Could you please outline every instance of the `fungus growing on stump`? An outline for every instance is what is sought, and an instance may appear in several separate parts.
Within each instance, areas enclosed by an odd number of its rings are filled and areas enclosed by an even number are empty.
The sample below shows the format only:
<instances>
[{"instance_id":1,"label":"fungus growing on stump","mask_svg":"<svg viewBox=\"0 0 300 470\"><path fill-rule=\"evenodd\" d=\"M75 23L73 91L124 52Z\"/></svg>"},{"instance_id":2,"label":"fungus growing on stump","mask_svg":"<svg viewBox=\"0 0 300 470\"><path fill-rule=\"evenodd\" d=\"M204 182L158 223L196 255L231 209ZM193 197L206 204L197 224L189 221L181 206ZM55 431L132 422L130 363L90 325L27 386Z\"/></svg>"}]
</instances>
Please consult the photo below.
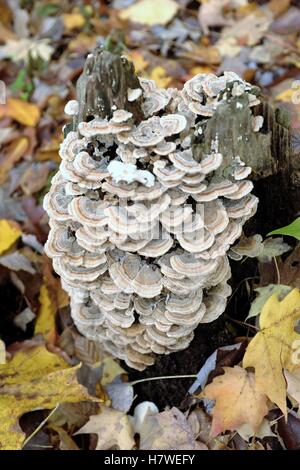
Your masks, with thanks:
<instances>
[{"instance_id":1,"label":"fungus growing on stump","mask_svg":"<svg viewBox=\"0 0 300 470\"><path fill-rule=\"evenodd\" d=\"M186 82L182 90L173 89L159 90L152 80L138 79L127 60L98 49L89 58L77 86L78 100L66 105L66 112L73 117L73 122L65 128L65 139L60 148L61 166L44 201L44 206L49 215L51 228L45 251L53 260L54 269L61 276L63 288L70 294L72 316L79 332L100 344L105 350L126 362L129 367L142 370L154 363L156 355L167 354L187 348L199 323L212 322L223 313L231 289L227 282L231 274L227 254L230 247L241 235L243 224L256 212L257 198L251 194L252 182L246 179L251 170L238 151L238 142L245 138L245 121L247 133L260 134L261 119L253 119L252 109L259 101L252 87L230 71L219 77L209 74L201 74ZM210 121L228 104L243 116L235 145L237 150L235 156L220 149L218 132L211 134Z\"/></svg>"}]
</instances>

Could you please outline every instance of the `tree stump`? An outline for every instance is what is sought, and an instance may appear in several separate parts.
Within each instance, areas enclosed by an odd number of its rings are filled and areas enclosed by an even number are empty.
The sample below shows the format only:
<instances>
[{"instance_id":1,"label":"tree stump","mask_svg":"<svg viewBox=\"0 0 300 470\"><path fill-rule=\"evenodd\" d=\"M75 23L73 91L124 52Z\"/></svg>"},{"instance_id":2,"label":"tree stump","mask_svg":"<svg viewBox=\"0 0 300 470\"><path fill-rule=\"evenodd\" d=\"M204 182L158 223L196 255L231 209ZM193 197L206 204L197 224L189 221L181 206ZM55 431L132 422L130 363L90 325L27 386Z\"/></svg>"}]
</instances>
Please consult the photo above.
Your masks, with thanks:
<instances>
[{"instance_id":1,"label":"tree stump","mask_svg":"<svg viewBox=\"0 0 300 470\"><path fill-rule=\"evenodd\" d=\"M246 225L245 231L248 236L257 233L264 235L272 229L290 222L300 208L299 199L295 201L295 195L299 196L299 183L297 177L299 155L291 151L289 121L285 111L276 109L261 96L261 104L255 108L255 115L262 115L264 119L262 132L254 134L252 130L252 115L248 107L238 107L226 102L218 107L212 118L208 119L202 135L193 142L195 156L198 150L209 152L213 142L217 138L220 152L225 156L221 171L226 167L226 161L237 155L253 169L254 193L261 199L257 213ZM65 127L65 135L71 130L75 130L80 122L90 120L97 116L110 118L114 109L124 109L132 113L136 124L144 118L140 98L132 102L128 101L127 88L135 89L140 86L132 64L126 59L97 47L94 52L88 56L83 72L77 83L77 99L79 103L79 111L71 123ZM195 331L195 338L187 349L179 352L160 356L154 365L140 373L124 365L129 374L129 380L136 380L142 378L171 375L196 374L207 358L217 347L229 344L234 339L226 327L224 316L212 323L199 326ZM139 401L151 400L161 407L168 405L179 405L194 379L175 379L149 382L135 386ZM254 89L255 94L259 95L259 89Z\"/></svg>"}]
</instances>

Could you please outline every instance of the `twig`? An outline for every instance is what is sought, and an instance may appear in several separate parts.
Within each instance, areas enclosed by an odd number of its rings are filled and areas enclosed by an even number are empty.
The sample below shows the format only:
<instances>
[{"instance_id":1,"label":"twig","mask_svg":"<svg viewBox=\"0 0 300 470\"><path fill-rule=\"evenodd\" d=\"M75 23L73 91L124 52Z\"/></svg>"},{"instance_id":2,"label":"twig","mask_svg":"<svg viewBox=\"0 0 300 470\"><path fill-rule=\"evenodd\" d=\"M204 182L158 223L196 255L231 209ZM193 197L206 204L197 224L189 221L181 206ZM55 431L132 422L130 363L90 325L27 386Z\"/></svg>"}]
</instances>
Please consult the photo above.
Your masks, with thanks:
<instances>
[{"instance_id":1,"label":"twig","mask_svg":"<svg viewBox=\"0 0 300 470\"><path fill-rule=\"evenodd\" d=\"M234 323L236 323L241 326L246 327L251 329L252 328L256 332L260 331L258 330L260 329L255 326L232 318L228 315L226 315L226 318L230 321Z\"/></svg>"},{"instance_id":2,"label":"twig","mask_svg":"<svg viewBox=\"0 0 300 470\"><path fill-rule=\"evenodd\" d=\"M250 276L252 277L247 277L240 281L239 283L235 289L232 294L229 298L227 304L229 304L229 303L232 299L238 290L245 281L255 279L259 279L259 276Z\"/></svg>"},{"instance_id":3,"label":"twig","mask_svg":"<svg viewBox=\"0 0 300 470\"><path fill-rule=\"evenodd\" d=\"M197 375L179 375L175 376L170 376L154 377L136 380L128 383L133 386L137 384L146 382L150 381L161 380L173 379L192 378L197 378Z\"/></svg>"},{"instance_id":4,"label":"twig","mask_svg":"<svg viewBox=\"0 0 300 470\"><path fill-rule=\"evenodd\" d=\"M280 284L281 282L281 278L279 269L276 257L274 256L273 258L274 262L277 275L277 284Z\"/></svg>"},{"instance_id":5,"label":"twig","mask_svg":"<svg viewBox=\"0 0 300 470\"><path fill-rule=\"evenodd\" d=\"M49 414L39 425L33 432L31 435L26 438L22 446L23 449L27 444L41 429L58 408L59 406L59 402L56 406Z\"/></svg>"}]
</instances>

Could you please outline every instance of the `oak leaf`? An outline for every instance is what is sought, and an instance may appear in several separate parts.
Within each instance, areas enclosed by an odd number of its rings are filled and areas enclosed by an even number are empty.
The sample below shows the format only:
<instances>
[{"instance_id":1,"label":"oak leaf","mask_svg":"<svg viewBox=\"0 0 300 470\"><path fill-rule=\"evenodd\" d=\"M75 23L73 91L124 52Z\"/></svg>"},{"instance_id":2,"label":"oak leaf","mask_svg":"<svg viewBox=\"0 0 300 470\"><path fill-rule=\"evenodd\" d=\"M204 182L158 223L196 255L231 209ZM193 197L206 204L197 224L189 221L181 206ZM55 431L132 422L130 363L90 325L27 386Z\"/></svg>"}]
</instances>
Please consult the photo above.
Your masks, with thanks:
<instances>
[{"instance_id":1,"label":"oak leaf","mask_svg":"<svg viewBox=\"0 0 300 470\"><path fill-rule=\"evenodd\" d=\"M286 398L286 384L283 372L283 368L290 370L296 369L293 360L293 346L294 342L300 339L300 335L294 331L295 323L300 316L300 293L298 289L293 289L281 302L275 294L268 299L263 308L261 313L259 322L260 330L251 341L247 348L243 361L243 367L255 367L255 379L258 390L268 396L270 400L276 404L281 409L285 416L287 415Z\"/></svg>"},{"instance_id":2,"label":"oak leaf","mask_svg":"<svg viewBox=\"0 0 300 470\"><path fill-rule=\"evenodd\" d=\"M206 386L201 394L201 398L205 398L216 401L215 405L212 412L213 417L211 431L211 437L215 437L222 432L228 430L232 431L247 423L250 425L254 433L258 430L263 419L268 411L266 395L257 389L255 382L254 374L236 365L234 368L224 367L225 374L216 377L213 382Z\"/></svg>"},{"instance_id":3,"label":"oak leaf","mask_svg":"<svg viewBox=\"0 0 300 470\"><path fill-rule=\"evenodd\" d=\"M20 450L24 441L24 434L19 425L18 420L23 414L36 409L52 409L59 403L74 403L82 401L100 401L90 396L85 388L77 382L76 374L79 366L71 367L60 357L47 351L44 346L37 346L23 351L18 351L8 363L0 366L1 385L0 390L0 450Z\"/></svg>"}]
</instances>

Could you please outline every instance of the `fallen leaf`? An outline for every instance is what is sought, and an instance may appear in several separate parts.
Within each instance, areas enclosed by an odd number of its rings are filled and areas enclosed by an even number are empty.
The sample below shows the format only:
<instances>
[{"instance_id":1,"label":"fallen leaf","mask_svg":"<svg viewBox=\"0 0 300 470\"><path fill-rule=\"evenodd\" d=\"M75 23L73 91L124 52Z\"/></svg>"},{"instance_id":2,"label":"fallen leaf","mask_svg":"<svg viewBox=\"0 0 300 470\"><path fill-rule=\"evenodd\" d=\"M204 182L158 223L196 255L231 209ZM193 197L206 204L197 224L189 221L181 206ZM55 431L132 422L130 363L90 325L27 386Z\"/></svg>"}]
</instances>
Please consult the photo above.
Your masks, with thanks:
<instances>
[{"instance_id":1,"label":"fallen leaf","mask_svg":"<svg viewBox=\"0 0 300 470\"><path fill-rule=\"evenodd\" d=\"M276 295L272 295L267 301L262 310L259 322L260 330L251 341L246 350L243 362L243 367L254 367L256 384L259 391L266 394L272 402L276 404L286 416L287 415L286 398L286 384L283 373L284 367L292 371L295 367L292 361L293 349L293 342L300 339L300 335L294 331L295 322L300 316L300 293L298 289L293 289L281 302Z\"/></svg>"},{"instance_id":2,"label":"fallen leaf","mask_svg":"<svg viewBox=\"0 0 300 470\"><path fill-rule=\"evenodd\" d=\"M250 439L255 436L255 438L260 439L262 439L266 437L276 436L273 432L271 428L271 423L265 417L257 430L256 429L255 435L249 423L246 423L241 426L237 429L238 434L246 441L249 442Z\"/></svg>"},{"instance_id":3,"label":"fallen leaf","mask_svg":"<svg viewBox=\"0 0 300 470\"><path fill-rule=\"evenodd\" d=\"M69 434L63 428L58 426L52 425L51 428L53 430L58 434L60 440L59 449L62 450L80 450L79 448Z\"/></svg>"},{"instance_id":4,"label":"fallen leaf","mask_svg":"<svg viewBox=\"0 0 300 470\"><path fill-rule=\"evenodd\" d=\"M38 39L26 38L16 39L12 38L8 39L5 45L0 47L0 59L9 58L13 61L17 63L23 61L28 65L29 62L41 60L47 62L49 61L55 48L49 45L50 39L48 38Z\"/></svg>"},{"instance_id":5,"label":"fallen leaf","mask_svg":"<svg viewBox=\"0 0 300 470\"><path fill-rule=\"evenodd\" d=\"M126 373L124 369L121 368L117 361L116 361L111 357L107 357L103 359L102 364L103 369L102 372L101 384L104 385L110 384L116 377Z\"/></svg>"},{"instance_id":6,"label":"fallen leaf","mask_svg":"<svg viewBox=\"0 0 300 470\"><path fill-rule=\"evenodd\" d=\"M199 22L203 30L204 34L209 34L209 27L219 27L228 25L232 24L232 20L229 19L224 16L224 8L227 2L229 1L225 0L211 0L207 1L201 2L201 7L200 5L198 16Z\"/></svg>"},{"instance_id":7,"label":"fallen leaf","mask_svg":"<svg viewBox=\"0 0 300 470\"><path fill-rule=\"evenodd\" d=\"M91 415L95 415L99 410L99 403L93 402L86 402L70 403L64 403L60 404L53 414L49 419L49 427L55 426L66 427L71 434L80 427L84 425L88 420Z\"/></svg>"},{"instance_id":8,"label":"fallen leaf","mask_svg":"<svg viewBox=\"0 0 300 470\"><path fill-rule=\"evenodd\" d=\"M98 440L96 450L108 450L113 447L117 446L119 450L131 450L135 445L132 426L129 421L129 417L124 413L102 406L101 411L99 415L90 416L89 421L80 429L74 435L83 434L97 434Z\"/></svg>"},{"instance_id":9,"label":"fallen leaf","mask_svg":"<svg viewBox=\"0 0 300 470\"><path fill-rule=\"evenodd\" d=\"M0 338L0 364L5 364L6 362L6 351L5 344Z\"/></svg>"},{"instance_id":10,"label":"fallen leaf","mask_svg":"<svg viewBox=\"0 0 300 470\"><path fill-rule=\"evenodd\" d=\"M19 229L15 223L8 220L4 219L0 220L0 254L1 254L8 250L20 237L22 233Z\"/></svg>"},{"instance_id":11,"label":"fallen leaf","mask_svg":"<svg viewBox=\"0 0 300 470\"><path fill-rule=\"evenodd\" d=\"M85 18L84 17L81 13L75 13L64 14L62 17L64 26L68 31L72 31L74 29L80 29L84 26L85 22Z\"/></svg>"},{"instance_id":12,"label":"fallen leaf","mask_svg":"<svg viewBox=\"0 0 300 470\"><path fill-rule=\"evenodd\" d=\"M9 219L24 222L27 218L21 201L11 197L7 194L5 189L0 187L0 241L1 239L1 219ZM1 253L1 247L0 249L0 255ZM1 246L1 240L0 243Z\"/></svg>"},{"instance_id":13,"label":"fallen leaf","mask_svg":"<svg viewBox=\"0 0 300 470\"><path fill-rule=\"evenodd\" d=\"M8 97L6 105L0 105L0 118L9 117L14 120L26 126L35 127L38 123L40 119L40 110L35 104L26 102L15 98Z\"/></svg>"},{"instance_id":14,"label":"fallen leaf","mask_svg":"<svg viewBox=\"0 0 300 470\"><path fill-rule=\"evenodd\" d=\"M203 389L208 381L210 382L214 377L219 375L223 373L224 366L231 367L238 364L241 360L244 354L246 343L245 341L240 343L225 346L217 348L207 359L197 374L197 378L191 386L188 391L190 395L194 394L199 388Z\"/></svg>"},{"instance_id":15,"label":"fallen leaf","mask_svg":"<svg viewBox=\"0 0 300 470\"><path fill-rule=\"evenodd\" d=\"M136 73L140 73L145 71L147 68L149 64L149 62L145 60L144 56L138 51L134 51L134 50L126 54L127 59L133 63Z\"/></svg>"},{"instance_id":16,"label":"fallen leaf","mask_svg":"<svg viewBox=\"0 0 300 470\"><path fill-rule=\"evenodd\" d=\"M261 423L268 411L266 395L257 389L255 382L254 374L245 370L238 366L233 367L235 368L224 367L225 374L217 377L210 384L206 386L200 397L217 401L212 411L213 421L212 419L211 436L214 437L224 431L229 430L234 431L242 425L248 423L251 427L254 433L258 430Z\"/></svg>"},{"instance_id":17,"label":"fallen leaf","mask_svg":"<svg viewBox=\"0 0 300 470\"><path fill-rule=\"evenodd\" d=\"M287 392L298 404L299 407L300 405L300 367L292 372L285 370L284 373L287 383ZM299 346L300 348L300 343Z\"/></svg>"},{"instance_id":18,"label":"fallen leaf","mask_svg":"<svg viewBox=\"0 0 300 470\"><path fill-rule=\"evenodd\" d=\"M279 436L281 437L288 451L289 450L300 450L300 419L292 409L288 415L287 419L281 416L277 422L277 428Z\"/></svg>"},{"instance_id":19,"label":"fallen leaf","mask_svg":"<svg viewBox=\"0 0 300 470\"><path fill-rule=\"evenodd\" d=\"M15 251L15 252L4 255L0 257L0 264L14 271L18 271L22 270L30 273L31 274L35 274L36 271L32 265L30 261L25 255L18 251Z\"/></svg>"},{"instance_id":20,"label":"fallen leaf","mask_svg":"<svg viewBox=\"0 0 300 470\"><path fill-rule=\"evenodd\" d=\"M44 337L47 343L51 343L54 344L56 338L56 334L55 317L57 309L51 300L48 288L46 284L43 284L40 289L39 300L40 304L40 308L38 313L34 331L35 335L41 333Z\"/></svg>"},{"instance_id":21,"label":"fallen leaf","mask_svg":"<svg viewBox=\"0 0 300 470\"><path fill-rule=\"evenodd\" d=\"M25 136L21 136L13 141L6 149L6 154L4 158L1 162L0 171L0 184L4 183L7 178L9 172L13 167L25 154L28 148L29 144L28 138Z\"/></svg>"},{"instance_id":22,"label":"fallen leaf","mask_svg":"<svg viewBox=\"0 0 300 470\"><path fill-rule=\"evenodd\" d=\"M127 413L130 409L132 405L134 398L134 391L132 385L129 384L116 379L115 382L109 384L104 387L111 401L111 405L113 409Z\"/></svg>"},{"instance_id":23,"label":"fallen leaf","mask_svg":"<svg viewBox=\"0 0 300 470\"><path fill-rule=\"evenodd\" d=\"M70 368L66 362L58 356L47 351L43 345L37 347L17 352L8 363L0 367L1 382L0 395L0 420L2 424L0 431L0 446L2 450L17 450L21 449L24 439L24 435L17 421L23 414L36 409L50 409L55 407L58 403L73 402L79 402L84 400L99 401L95 398L89 396L85 388L77 382L76 374L78 366Z\"/></svg>"},{"instance_id":24,"label":"fallen leaf","mask_svg":"<svg viewBox=\"0 0 300 470\"><path fill-rule=\"evenodd\" d=\"M295 91L293 88L289 88L277 94L274 99L277 101L292 103L293 96L295 95ZM271 234L275 234L275 231L273 231L269 233Z\"/></svg>"},{"instance_id":25,"label":"fallen leaf","mask_svg":"<svg viewBox=\"0 0 300 470\"><path fill-rule=\"evenodd\" d=\"M26 331L27 325L29 323L35 318L35 315L33 311L28 307L25 309L14 318L14 323L17 327L23 329L21 330Z\"/></svg>"},{"instance_id":26,"label":"fallen leaf","mask_svg":"<svg viewBox=\"0 0 300 470\"><path fill-rule=\"evenodd\" d=\"M196 441L191 428L184 414L176 408L174 407L169 410L164 412L147 415L139 428L140 440L140 450L207 450L206 445Z\"/></svg>"},{"instance_id":27,"label":"fallen leaf","mask_svg":"<svg viewBox=\"0 0 300 470\"><path fill-rule=\"evenodd\" d=\"M172 0L164 0L162 3L161 0L141 0L132 5L127 8L122 10L119 15L122 20L130 20L130 21L149 25L150 26L158 24L163 25L167 24L174 17L177 12L179 8L178 3Z\"/></svg>"},{"instance_id":28,"label":"fallen leaf","mask_svg":"<svg viewBox=\"0 0 300 470\"><path fill-rule=\"evenodd\" d=\"M293 288L287 285L277 284L270 284L266 286L254 289L255 292L258 292L256 297L251 304L250 310L246 320L250 318L254 317L260 314L262 309L266 302L271 296L275 294L281 301Z\"/></svg>"},{"instance_id":29,"label":"fallen leaf","mask_svg":"<svg viewBox=\"0 0 300 470\"><path fill-rule=\"evenodd\" d=\"M280 276L281 282L287 285L298 288L300 289L300 263L299 259L300 249L300 242L295 247L291 254L287 257L283 263L278 265L279 270L280 272Z\"/></svg>"},{"instance_id":30,"label":"fallen leaf","mask_svg":"<svg viewBox=\"0 0 300 470\"><path fill-rule=\"evenodd\" d=\"M166 70L162 67L161 66L157 66L153 68L150 74L150 79L155 81L158 88L167 88L170 83L172 80L172 78L167 76Z\"/></svg>"}]
</instances>

